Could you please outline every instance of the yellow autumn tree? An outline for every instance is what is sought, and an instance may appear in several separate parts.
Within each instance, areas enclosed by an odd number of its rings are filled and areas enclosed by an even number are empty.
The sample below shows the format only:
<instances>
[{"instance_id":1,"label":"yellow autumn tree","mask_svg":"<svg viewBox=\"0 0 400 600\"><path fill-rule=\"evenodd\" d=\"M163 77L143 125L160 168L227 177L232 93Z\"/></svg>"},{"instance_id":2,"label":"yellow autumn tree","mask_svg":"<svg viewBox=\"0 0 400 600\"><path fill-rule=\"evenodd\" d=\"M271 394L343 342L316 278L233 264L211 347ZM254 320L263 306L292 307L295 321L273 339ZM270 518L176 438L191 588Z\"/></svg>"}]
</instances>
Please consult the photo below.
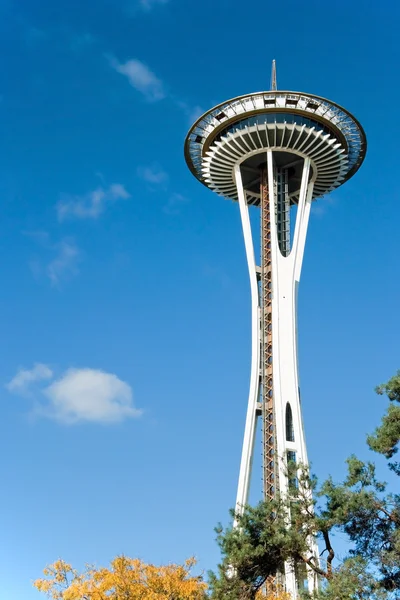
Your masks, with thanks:
<instances>
[{"instance_id":1,"label":"yellow autumn tree","mask_svg":"<svg viewBox=\"0 0 400 600\"><path fill-rule=\"evenodd\" d=\"M291 595L281 589L276 589L278 590L265 592L261 591L258 591L255 597L255 600L291 600Z\"/></svg>"},{"instance_id":2,"label":"yellow autumn tree","mask_svg":"<svg viewBox=\"0 0 400 600\"><path fill-rule=\"evenodd\" d=\"M195 559L189 559L182 565L173 564L160 567L145 563L140 560L121 556L114 559L108 568L96 568L88 565L81 574L63 560L58 560L44 570L44 577L34 582L34 586L53 600L204 600L206 596L206 585L201 576L194 576L191 572L195 564Z\"/></svg>"}]
</instances>

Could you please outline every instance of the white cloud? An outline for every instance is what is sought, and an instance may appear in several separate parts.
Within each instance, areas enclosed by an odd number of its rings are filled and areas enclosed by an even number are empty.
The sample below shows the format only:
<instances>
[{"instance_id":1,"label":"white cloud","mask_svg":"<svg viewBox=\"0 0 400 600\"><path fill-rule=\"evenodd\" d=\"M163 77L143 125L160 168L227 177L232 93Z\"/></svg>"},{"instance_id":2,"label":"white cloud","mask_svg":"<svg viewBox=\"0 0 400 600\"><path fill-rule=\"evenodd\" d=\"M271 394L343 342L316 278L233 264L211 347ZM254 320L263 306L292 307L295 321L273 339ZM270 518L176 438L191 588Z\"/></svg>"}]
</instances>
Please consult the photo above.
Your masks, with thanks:
<instances>
[{"instance_id":1,"label":"white cloud","mask_svg":"<svg viewBox=\"0 0 400 600\"><path fill-rule=\"evenodd\" d=\"M80 253L79 249L73 241L65 238L53 247L57 250L57 255L48 265L46 269L46 274L50 279L53 286L57 286L63 277L74 275L78 272L77 262L79 261Z\"/></svg>"},{"instance_id":2,"label":"white cloud","mask_svg":"<svg viewBox=\"0 0 400 600\"><path fill-rule=\"evenodd\" d=\"M311 208L311 215L315 215L319 217L323 217L330 209L336 205L337 200L335 194L328 194L328 195L313 202Z\"/></svg>"},{"instance_id":3,"label":"white cloud","mask_svg":"<svg viewBox=\"0 0 400 600\"><path fill-rule=\"evenodd\" d=\"M149 102L155 102L166 98L187 117L189 124L192 125L204 112L203 108L198 105L193 105L178 97L169 91L167 92L163 83L150 69L147 65L135 58L129 59L124 63L120 63L116 58L111 55L105 54L105 57L109 62L113 69L127 78L131 86L144 95ZM141 0L140 4L143 9L150 10L155 4L165 4L168 0Z\"/></svg>"},{"instance_id":4,"label":"white cloud","mask_svg":"<svg viewBox=\"0 0 400 600\"><path fill-rule=\"evenodd\" d=\"M147 100L151 102L159 101L166 97L166 95L162 81L143 63L137 59L131 59L124 63L120 63L115 59L111 58L110 61L112 67L119 73L126 76L131 86L144 95Z\"/></svg>"},{"instance_id":5,"label":"white cloud","mask_svg":"<svg viewBox=\"0 0 400 600\"><path fill-rule=\"evenodd\" d=\"M164 184L169 180L168 174L164 171L158 165L154 164L155 165L144 167L139 167L137 170L138 175L145 181L148 183L159 185Z\"/></svg>"},{"instance_id":6,"label":"white cloud","mask_svg":"<svg viewBox=\"0 0 400 600\"><path fill-rule=\"evenodd\" d=\"M59 379L47 387L44 392L49 402L48 406L44 408L44 415L67 424L82 422L111 423L121 421L126 418L139 417L142 412L134 407L132 389L127 383L119 379L116 375L93 369L86 368L82 369L70 369Z\"/></svg>"},{"instance_id":7,"label":"white cloud","mask_svg":"<svg viewBox=\"0 0 400 600\"><path fill-rule=\"evenodd\" d=\"M163 209L165 213L170 215L179 214L181 206L185 204L190 200L181 194L177 193L172 193L169 197L167 202Z\"/></svg>"},{"instance_id":8,"label":"white cloud","mask_svg":"<svg viewBox=\"0 0 400 600\"><path fill-rule=\"evenodd\" d=\"M188 107L187 110L188 118L191 125L205 112L203 108L201 106L197 105L193 107Z\"/></svg>"},{"instance_id":9,"label":"white cloud","mask_svg":"<svg viewBox=\"0 0 400 600\"><path fill-rule=\"evenodd\" d=\"M175 97L171 97L176 106L183 111L183 112L187 117L189 125L193 125L196 120L205 112L201 106L197 105L193 106L189 104L185 101Z\"/></svg>"},{"instance_id":10,"label":"white cloud","mask_svg":"<svg viewBox=\"0 0 400 600\"><path fill-rule=\"evenodd\" d=\"M47 231L29 231L23 233L31 238L49 254L53 257L45 264L41 258L35 257L30 260L28 264L35 278L39 279L44 275L49 278L53 286L58 286L61 280L65 277L69 277L78 273L78 265L81 255L80 251L73 239L65 237L58 242L53 243Z\"/></svg>"},{"instance_id":11,"label":"white cloud","mask_svg":"<svg viewBox=\"0 0 400 600\"><path fill-rule=\"evenodd\" d=\"M32 384L38 382L50 379L52 378L53 374L52 370L47 365L40 363L35 363L32 369L19 369L17 373L13 378L6 386L6 387L10 392L15 393L23 394L27 392Z\"/></svg>"},{"instance_id":12,"label":"white cloud","mask_svg":"<svg viewBox=\"0 0 400 600\"><path fill-rule=\"evenodd\" d=\"M114 374L99 370L87 368L70 368L57 379L43 388L43 383L53 378L54 374L48 365L40 363L35 363L32 369L20 369L6 387L11 393L23 396L29 396L30 391L40 392L42 400L38 400L35 406L35 413L40 416L52 419L67 424L83 422L104 423L102 424L119 422L127 418L139 418L143 412L134 406L132 389L130 385L120 379ZM39 383L42 383L41 390L37 389Z\"/></svg>"},{"instance_id":13,"label":"white cloud","mask_svg":"<svg viewBox=\"0 0 400 600\"><path fill-rule=\"evenodd\" d=\"M57 203L57 212L59 221L63 221L69 218L78 218L83 219L88 218L96 219L103 213L108 205L120 199L129 199L130 195L122 184L115 183L109 186L108 188L100 187L82 196L65 196Z\"/></svg>"}]
</instances>

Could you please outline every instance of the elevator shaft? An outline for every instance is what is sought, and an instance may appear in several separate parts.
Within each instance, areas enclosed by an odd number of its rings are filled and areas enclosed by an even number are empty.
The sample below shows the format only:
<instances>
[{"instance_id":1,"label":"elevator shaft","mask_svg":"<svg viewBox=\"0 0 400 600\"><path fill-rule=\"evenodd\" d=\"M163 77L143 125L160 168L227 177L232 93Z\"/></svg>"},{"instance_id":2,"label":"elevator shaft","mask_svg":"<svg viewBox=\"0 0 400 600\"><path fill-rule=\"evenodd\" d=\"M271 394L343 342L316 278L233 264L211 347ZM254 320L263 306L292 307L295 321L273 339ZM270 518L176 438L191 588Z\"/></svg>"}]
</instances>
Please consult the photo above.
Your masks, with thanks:
<instances>
[{"instance_id":1,"label":"elevator shaft","mask_svg":"<svg viewBox=\"0 0 400 600\"><path fill-rule=\"evenodd\" d=\"M268 186L268 173L267 164L261 168L260 198L261 218L261 332L260 340L261 344L261 384L260 388L262 411L263 447L263 491L265 499L273 499L276 495L278 483L278 468L276 454L276 424L274 407L272 339L272 285L271 218L275 219L278 243L281 254L286 257L290 252L290 201L288 195L288 176L287 169L274 166L274 196L275 200L273 214L271 210Z\"/></svg>"}]
</instances>

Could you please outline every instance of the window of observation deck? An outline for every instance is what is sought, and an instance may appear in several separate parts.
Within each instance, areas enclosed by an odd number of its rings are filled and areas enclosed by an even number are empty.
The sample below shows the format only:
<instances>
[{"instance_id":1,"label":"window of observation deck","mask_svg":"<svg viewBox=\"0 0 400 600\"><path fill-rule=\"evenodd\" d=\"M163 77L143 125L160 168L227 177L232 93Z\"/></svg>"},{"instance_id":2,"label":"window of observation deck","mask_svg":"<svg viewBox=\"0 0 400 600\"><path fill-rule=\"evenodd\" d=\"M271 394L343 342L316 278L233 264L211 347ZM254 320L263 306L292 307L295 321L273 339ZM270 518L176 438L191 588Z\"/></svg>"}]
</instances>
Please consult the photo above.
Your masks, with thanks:
<instances>
[{"instance_id":1,"label":"window of observation deck","mask_svg":"<svg viewBox=\"0 0 400 600\"><path fill-rule=\"evenodd\" d=\"M328 127L313 119L299 114L292 113L286 112L270 112L262 113L246 118L234 123L232 123L219 132L212 142L219 141L221 138L229 133L233 133L238 130L242 130L257 124L262 125L266 123L289 124L295 124L301 126L305 125L308 128L314 127L318 131L322 131L334 137L336 137L334 133Z\"/></svg>"}]
</instances>

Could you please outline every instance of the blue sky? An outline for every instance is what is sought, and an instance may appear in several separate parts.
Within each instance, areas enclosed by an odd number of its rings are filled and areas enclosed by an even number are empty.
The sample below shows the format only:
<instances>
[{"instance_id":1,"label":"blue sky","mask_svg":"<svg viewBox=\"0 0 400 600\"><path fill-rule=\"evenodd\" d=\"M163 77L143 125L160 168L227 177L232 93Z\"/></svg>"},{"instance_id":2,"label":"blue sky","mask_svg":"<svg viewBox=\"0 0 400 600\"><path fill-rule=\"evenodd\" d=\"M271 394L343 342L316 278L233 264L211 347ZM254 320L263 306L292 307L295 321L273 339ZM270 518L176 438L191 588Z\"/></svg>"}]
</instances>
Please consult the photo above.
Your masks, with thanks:
<instances>
[{"instance_id":1,"label":"blue sky","mask_svg":"<svg viewBox=\"0 0 400 600\"><path fill-rule=\"evenodd\" d=\"M398 352L400 284L398 272L399 239L397 123L391 104L399 95L397 25L400 7L394 2L279 3L256 0L246 6L235 0L203 0L200 4L180 0L0 1L0 97L1 291L0 295L1 393L0 596L11 600L33 600L39 596L30 586L46 564L61 556L79 567L85 562L103 564L120 552L155 562L179 561L195 553L203 569L213 568L219 556L212 529L234 503L249 380L250 325L248 280L237 205L214 196L191 176L183 160L183 139L194 117L215 104L239 94L268 89L272 57L278 61L278 87L315 93L338 102L354 113L366 129L370 148L362 170L345 186L313 207L302 275L299 316L301 386L309 454L316 474L343 476L345 457L354 451L365 457L364 435L374 428L385 406L372 389L400 367ZM253 499L261 490L261 474L255 473Z\"/></svg>"}]
</instances>

